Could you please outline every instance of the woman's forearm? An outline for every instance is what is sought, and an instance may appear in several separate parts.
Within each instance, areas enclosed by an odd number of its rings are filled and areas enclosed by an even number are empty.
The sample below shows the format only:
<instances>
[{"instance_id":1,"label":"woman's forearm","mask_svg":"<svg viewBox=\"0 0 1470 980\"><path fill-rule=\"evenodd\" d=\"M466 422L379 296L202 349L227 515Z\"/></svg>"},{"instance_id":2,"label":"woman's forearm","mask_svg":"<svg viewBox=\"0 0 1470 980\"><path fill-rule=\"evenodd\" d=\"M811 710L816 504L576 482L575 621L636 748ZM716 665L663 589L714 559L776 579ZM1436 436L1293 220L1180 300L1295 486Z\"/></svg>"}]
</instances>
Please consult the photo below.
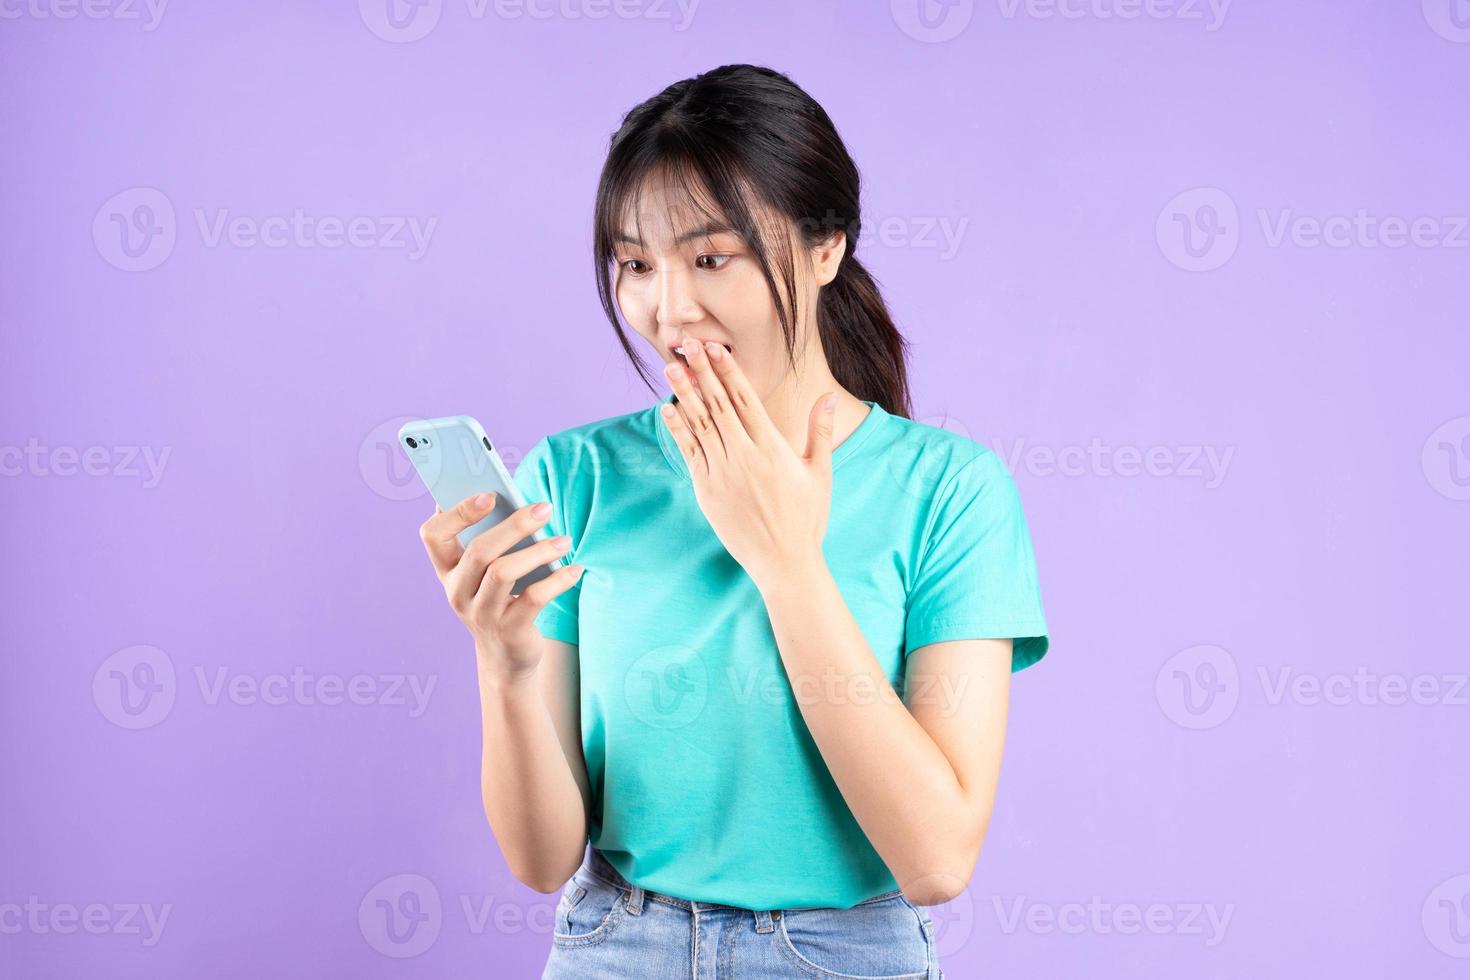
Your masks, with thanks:
<instances>
[{"instance_id":1,"label":"woman's forearm","mask_svg":"<svg viewBox=\"0 0 1470 980\"><path fill-rule=\"evenodd\" d=\"M946 901L967 881L977 859L986 820L964 791L949 760L894 691L845 602L825 562L815 558L800 567L787 566L779 580L759 583L784 666L808 729L854 817L907 895L920 905Z\"/></svg>"},{"instance_id":2,"label":"woman's forearm","mask_svg":"<svg viewBox=\"0 0 1470 980\"><path fill-rule=\"evenodd\" d=\"M511 678L480 663L479 684L483 720L482 797L488 822L512 872L520 881L545 894L560 888L583 860L587 839L587 819L583 796L572 773L542 691L541 668Z\"/></svg>"}]
</instances>

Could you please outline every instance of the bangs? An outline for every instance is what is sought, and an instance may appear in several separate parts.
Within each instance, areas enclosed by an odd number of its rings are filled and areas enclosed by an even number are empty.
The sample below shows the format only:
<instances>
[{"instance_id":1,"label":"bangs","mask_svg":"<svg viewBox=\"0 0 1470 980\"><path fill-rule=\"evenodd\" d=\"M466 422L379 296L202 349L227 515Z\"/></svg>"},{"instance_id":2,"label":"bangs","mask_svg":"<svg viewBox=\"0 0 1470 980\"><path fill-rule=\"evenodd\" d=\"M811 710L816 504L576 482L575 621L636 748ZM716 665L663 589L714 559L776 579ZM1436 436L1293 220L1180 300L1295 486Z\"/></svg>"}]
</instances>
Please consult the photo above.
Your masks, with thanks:
<instances>
[{"instance_id":1,"label":"bangs","mask_svg":"<svg viewBox=\"0 0 1470 980\"><path fill-rule=\"evenodd\" d=\"M628 229L637 240L646 242L644 221L648 214L644 206L646 194L655 187L665 192L666 219L675 237L698 230L725 231L737 235L759 256L785 263L791 255L788 237L773 208L756 198L748 181L718 165L717 159L698 160L681 153L631 167L613 177L606 207L598 210L596 236L599 248L606 243L605 262L600 254L600 263L610 274L613 254Z\"/></svg>"}]
</instances>

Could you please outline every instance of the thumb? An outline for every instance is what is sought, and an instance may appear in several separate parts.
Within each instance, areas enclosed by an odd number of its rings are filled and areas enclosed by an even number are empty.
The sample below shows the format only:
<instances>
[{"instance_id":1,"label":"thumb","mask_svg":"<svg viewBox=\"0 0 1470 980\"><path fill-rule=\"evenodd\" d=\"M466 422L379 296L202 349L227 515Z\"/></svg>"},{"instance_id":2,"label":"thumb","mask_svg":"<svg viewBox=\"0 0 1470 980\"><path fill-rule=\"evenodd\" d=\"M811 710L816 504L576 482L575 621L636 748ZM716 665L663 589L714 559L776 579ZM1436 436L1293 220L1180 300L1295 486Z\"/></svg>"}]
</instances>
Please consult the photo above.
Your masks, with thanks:
<instances>
[{"instance_id":1,"label":"thumb","mask_svg":"<svg viewBox=\"0 0 1470 980\"><path fill-rule=\"evenodd\" d=\"M837 397L836 392L831 392L817 401L809 417L807 450L804 457L807 461L819 463L825 466L830 465L832 448L835 407Z\"/></svg>"}]
</instances>

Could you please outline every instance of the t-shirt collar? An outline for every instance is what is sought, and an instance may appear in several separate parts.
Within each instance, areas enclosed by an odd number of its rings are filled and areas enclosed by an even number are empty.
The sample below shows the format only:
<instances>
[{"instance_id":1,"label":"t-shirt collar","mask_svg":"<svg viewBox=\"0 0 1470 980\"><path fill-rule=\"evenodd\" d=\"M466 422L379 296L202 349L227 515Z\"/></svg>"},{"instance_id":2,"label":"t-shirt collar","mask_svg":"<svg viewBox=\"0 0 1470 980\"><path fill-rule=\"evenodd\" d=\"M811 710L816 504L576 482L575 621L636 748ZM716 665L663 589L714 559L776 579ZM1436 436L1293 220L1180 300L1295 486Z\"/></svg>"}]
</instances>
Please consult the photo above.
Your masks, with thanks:
<instances>
[{"instance_id":1,"label":"t-shirt collar","mask_svg":"<svg viewBox=\"0 0 1470 980\"><path fill-rule=\"evenodd\" d=\"M861 444L888 419L889 414L874 401L862 399L871 409L856 428L833 450L832 465L833 471L858 450ZM649 410L659 443L668 462L684 481L691 482L687 465L677 444L668 431L667 426L658 413L662 404L673 402L674 393L670 392Z\"/></svg>"}]
</instances>

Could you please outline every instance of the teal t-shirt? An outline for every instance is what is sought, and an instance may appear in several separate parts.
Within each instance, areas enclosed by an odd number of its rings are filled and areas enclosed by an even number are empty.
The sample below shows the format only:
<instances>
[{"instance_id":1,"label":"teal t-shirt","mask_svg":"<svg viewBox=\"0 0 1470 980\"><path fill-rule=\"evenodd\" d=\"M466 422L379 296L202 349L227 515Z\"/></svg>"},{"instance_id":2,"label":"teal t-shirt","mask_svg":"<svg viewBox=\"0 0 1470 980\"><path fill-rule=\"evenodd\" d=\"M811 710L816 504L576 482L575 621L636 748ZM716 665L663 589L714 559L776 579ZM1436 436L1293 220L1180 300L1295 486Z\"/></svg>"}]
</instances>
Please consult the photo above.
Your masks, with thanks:
<instances>
[{"instance_id":1,"label":"teal t-shirt","mask_svg":"<svg viewBox=\"0 0 1470 980\"><path fill-rule=\"evenodd\" d=\"M544 635L579 647L581 734L592 797L590 841L631 883L680 898L758 909L810 906L846 908L898 885L848 809L806 725L784 670L762 597L745 571L726 551L697 504L686 465L654 404L645 410L585 424L543 438L525 455L514 477L527 502L551 501L550 533L571 536L569 560L587 567L578 585L547 605L535 622ZM824 553L841 593L894 690L902 690L905 655L927 643L968 638L1014 638L1013 672L1038 661L1049 647L1031 541L1014 480L995 452L964 436L896 416L869 401L870 413L833 452L833 489Z\"/></svg>"}]
</instances>

